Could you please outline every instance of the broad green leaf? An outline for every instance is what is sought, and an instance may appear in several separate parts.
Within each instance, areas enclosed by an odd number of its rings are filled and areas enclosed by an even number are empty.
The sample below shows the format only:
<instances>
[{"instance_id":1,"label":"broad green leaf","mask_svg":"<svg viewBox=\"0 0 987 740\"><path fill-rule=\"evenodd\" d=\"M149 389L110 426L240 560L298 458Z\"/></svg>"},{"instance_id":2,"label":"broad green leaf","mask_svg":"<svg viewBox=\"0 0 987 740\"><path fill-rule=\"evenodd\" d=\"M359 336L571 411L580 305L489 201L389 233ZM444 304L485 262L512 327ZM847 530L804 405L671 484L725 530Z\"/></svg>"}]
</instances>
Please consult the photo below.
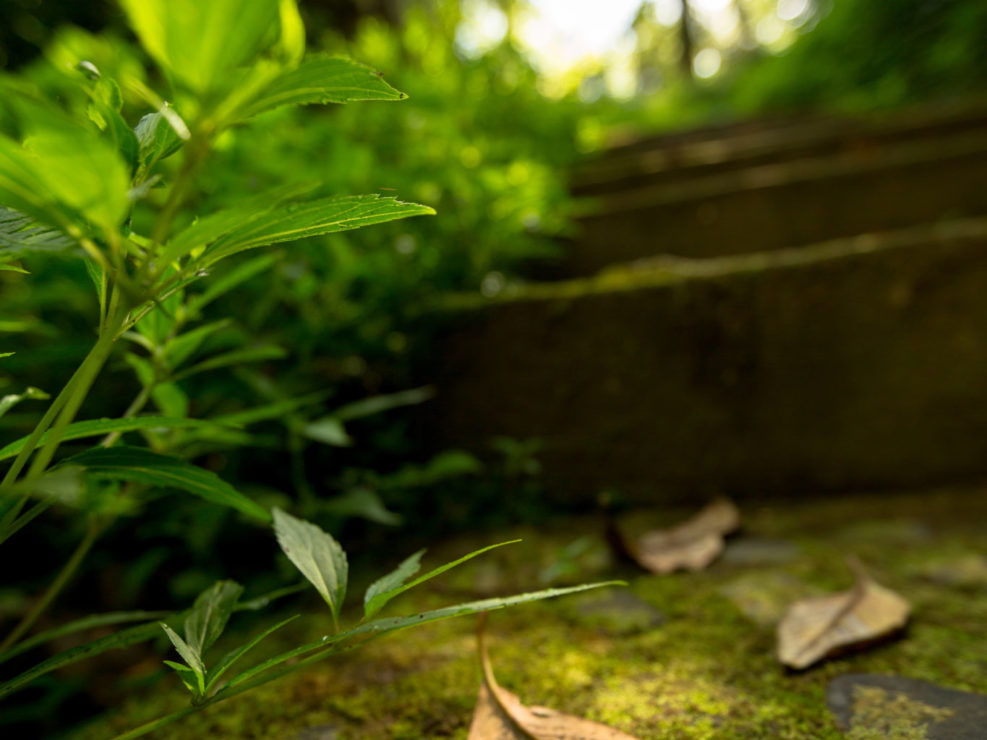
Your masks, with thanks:
<instances>
[{"instance_id":1,"label":"broad green leaf","mask_svg":"<svg viewBox=\"0 0 987 740\"><path fill-rule=\"evenodd\" d=\"M66 441L104 435L112 433L154 429L202 427L217 427L217 422L192 419L154 416L110 419L106 418L75 422L67 427L63 440ZM27 436L11 443L0 449L0 460L11 458L18 454L26 443ZM41 446L47 440L48 431L39 440L37 446Z\"/></svg>"},{"instance_id":2,"label":"broad green leaf","mask_svg":"<svg viewBox=\"0 0 987 740\"><path fill-rule=\"evenodd\" d=\"M286 201L299 197L312 189L314 185L303 183L274 189L243 200L236 206L212 213L196 220L172 238L168 243L162 253L161 260L167 264L184 257L195 250L208 245L234 230L261 218L272 210L281 207Z\"/></svg>"},{"instance_id":3,"label":"broad green leaf","mask_svg":"<svg viewBox=\"0 0 987 740\"><path fill-rule=\"evenodd\" d=\"M234 254L258 247L353 229L417 215L434 214L434 209L422 205L402 202L390 197L373 195L338 196L291 204L276 209L235 227L210 245L203 256L203 266L208 266Z\"/></svg>"},{"instance_id":4,"label":"broad green leaf","mask_svg":"<svg viewBox=\"0 0 987 740\"><path fill-rule=\"evenodd\" d=\"M408 573L414 555L399 566L396 571L371 585L365 596L364 603L365 618L372 616L391 600L402 593L451 569L469 560L498 547L518 542L521 540L511 540L485 547L470 553L456 560L438 567L408 583L403 582L417 571L418 567ZM421 553L415 553L420 557Z\"/></svg>"},{"instance_id":5,"label":"broad green leaf","mask_svg":"<svg viewBox=\"0 0 987 740\"><path fill-rule=\"evenodd\" d=\"M242 586L234 581L219 581L198 596L184 625L185 640L194 653L202 660L206 650L219 638L243 590Z\"/></svg>"},{"instance_id":6,"label":"broad green leaf","mask_svg":"<svg viewBox=\"0 0 987 740\"><path fill-rule=\"evenodd\" d=\"M190 88L200 93L228 85L235 70L252 59L263 47L266 40L272 40L269 31L279 23L278 0L129 0L121 0L131 25L145 49L161 66Z\"/></svg>"},{"instance_id":7,"label":"broad green leaf","mask_svg":"<svg viewBox=\"0 0 987 740\"><path fill-rule=\"evenodd\" d=\"M66 460L65 464L83 467L89 472L108 479L133 481L147 485L181 489L214 503L233 508L245 514L264 521L270 521L271 516L265 509L240 493L215 474L174 457L159 454L140 447L117 446L108 448L94 448Z\"/></svg>"},{"instance_id":8,"label":"broad green leaf","mask_svg":"<svg viewBox=\"0 0 987 740\"><path fill-rule=\"evenodd\" d=\"M0 262L0 271L8 271L20 273L25 274L30 274L28 271L18 266L10 264L6 262ZM0 353L0 357L7 356L14 353L8 353L4 354Z\"/></svg>"},{"instance_id":9,"label":"broad green leaf","mask_svg":"<svg viewBox=\"0 0 987 740\"><path fill-rule=\"evenodd\" d=\"M273 508L274 529L279 545L291 561L314 586L329 606L335 623L338 617L346 592L348 576L348 566L345 552L334 538L316 525L290 515L277 508Z\"/></svg>"},{"instance_id":10,"label":"broad green leaf","mask_svg":"<svg viewBox=\"0 0 987 740\"><path fill-rule=\"evenodd\" d=\"M22 401L27 400L45 400L50 398L50 395L39 389L32 387L28 387L23 393L17 394L11 394L0 397L0 417L7 413L8 411Z\"/></svg>"},{"instance_id":11,"label":"broad green leaf","mask_svg":"<svg viewBox=\"0 0 987 740\"><path fill-rule=\"evenodd\" d=\"M60 251L77 247L77 242L60 230L41 225L27 216L11 209L0 207L0 251L14 255L30 251ZM16 269L9 267L5 269Z\"/></svg>"},{"instance_id":12,"label":"broad green leaf","mask_svg":"<svg viewBox=\"0 0 987 740\"><path fill-rule=\"evenodd\" d=\"M0 84L0 90L16 115L23 143L0 134L0 204L14 208L48 225L59 228L72 221L81 231L89 221L109 230L115 230L129 208L130 171L111 142L102 138L94 131L78 124L59 110L9 85Z\"/></svg>"},{"instance_id":13,"label":"broad green leaf","mask_svg":"<svg viewBox=\"0 0 987 740\"><path fill-rule=\"evenodd\" d=\"M12 356L16 353L12 352L3 352L5 353L0 353L0 358L3 358Z\"/></svg>"},{"instance_id":14,"label":"broad green leaf","mask_svg":"<svg viewBox=\"0 0 987 740\"><path fill-rule=\"evenodd\" d=\"M434 388L427 386L393 393L369 397L343 406L335 410L332 416L343 421L347 421L374 415L395 408L419 404L431 399L435 394Z\"/></svg>"},{"instance_id":15,"label":"broad green leaf","mask_svg":"<svg viewBox=\"0 0 987 740\"><path fill-rule=\"evenodd\" d=\"M222 676L233 664L265 638L278 629L296 619L300 615L294 615L266 629L245 644L227 653L215 667L207 673L206 688L207 693L211 690Z\"/></svg>"},{"instance_id":16,"label":"broad green leaf","mask_svg":"<svg viewBox=\"0 0 987 740\"><path fill-rule=\"evenodd\" d=\"M407 95L395 89L385 82L379 74L369 67L345 58L322 56L314 56L302 62L298 67L282 73L272 80L234 114L234 120L245 120L266 111L287 105L321 104L373 100L404 100Z\"/></svg>"},{"instance_id":17,"label":"broad green leaf","mask_svg":"<svg viewBox=\"0 0 987 740\"><path fill-rule=\"evenodd\" d=\"M165 623L161 621L160 626L163 629L176 650L189 667L195 674L197 680L198 694L200 695L205 692L205 668L200 656L176 633Z\"/></svg>"},{"instance_id":18,"label":"broad green leaf","mask_svg":"<svg viewBox=\"0 0 987 740\"><path fill-rule=\"evenodd\" d=\"M355 644L361 644L400 630L445 619L501 609L519 604L552 598L608 586L627 585L621 581L608 581L571 587L551 589L471 602L401 617L380 619L365 623L355 628L298 647L276 656L240 674L229 683L224 692L257 677L256 681L251 681L246 688L260 685L278 676L315 662L338 652L337 647L345 649ZM315 653L267 676L261 674L288 661L294 661L307 653Z\"/></svg>"},{"instance_id":19,"label":"broad green leaf","mask_svg":"<svg viewBox=\"0 0 987 740\"><path fill-rule=\"evenodd\" d=\"M335 417L329 416L307 424L301 432L308 438L331 446L343 447L352 446L352 439L347 433L342 422Z\"/></svg>"}]
</instances>

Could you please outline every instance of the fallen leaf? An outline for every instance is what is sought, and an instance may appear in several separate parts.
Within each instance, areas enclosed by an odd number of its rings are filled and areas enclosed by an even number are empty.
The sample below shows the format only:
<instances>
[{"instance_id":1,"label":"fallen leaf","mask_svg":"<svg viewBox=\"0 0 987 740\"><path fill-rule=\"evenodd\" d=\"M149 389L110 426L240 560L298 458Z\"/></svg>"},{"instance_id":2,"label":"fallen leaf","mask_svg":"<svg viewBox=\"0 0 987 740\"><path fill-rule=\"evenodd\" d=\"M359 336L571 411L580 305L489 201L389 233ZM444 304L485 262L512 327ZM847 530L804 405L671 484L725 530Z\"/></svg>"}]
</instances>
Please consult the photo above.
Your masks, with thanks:
<instances>
[{"instance_id":1,"label":"fallen leaf","mask_svg":"<svg viewBox=\"0 0 987 740\"><path fill-rule=\"evenodd\" d=\"M854 558L847 561L856 576L856 582L850 590L832 595L798 601L790 606L777 629L777 651L780 661L791 668L804 669L819 661L850 649L876 642L897 632L906 625L911 605L898 594L876 583Z\"/></svg>"},{"instance_id":2,"label":"fallen leaf","mask_svg":"<svg viewBox=\"0 0 987 740\"><path fill-rule=\"evenodd\" d=\"M499 686L494 676L485 644L484 631L484 621L481 616L477 639L484 679L480 688L476 708L467 740L637 740L636 738L606 725L538 706L525 706L516 695Z\"/></svg>"},{"instance_id":3,"label":"fallen leaf","mask_svg":"<svg viewBox=\"0 0 987 740\"><path fill-rule=\"evenodd\" d=\"M645 569L658 574L665 574L681 569L695 571L704 569L716 559L724 549L724 536L739 528L740 516L737 508L729 499L719 498L710 503L692 518L673 528L648 532L634 541L629 540L613 525L611 537L618 549Z\"/></svg>"}]
</instances>

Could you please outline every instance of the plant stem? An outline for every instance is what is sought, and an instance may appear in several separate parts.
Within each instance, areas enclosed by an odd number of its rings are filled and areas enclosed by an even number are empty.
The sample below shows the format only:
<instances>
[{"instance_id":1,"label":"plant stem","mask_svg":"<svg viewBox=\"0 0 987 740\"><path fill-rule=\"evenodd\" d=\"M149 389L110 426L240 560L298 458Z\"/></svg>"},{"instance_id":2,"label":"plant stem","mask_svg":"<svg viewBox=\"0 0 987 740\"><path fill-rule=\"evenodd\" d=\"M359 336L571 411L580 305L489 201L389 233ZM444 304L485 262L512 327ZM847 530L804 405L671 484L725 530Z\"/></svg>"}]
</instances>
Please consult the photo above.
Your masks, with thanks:
<instances>
[{"instance_id":1,"label":"plant stem","mask_svg":"<svg viewBox=\"0 0 987 740\"><path fill-rule=\"evenodd\" d=\"M124 419L128 419L134 416L143 408L150 396L151 386L144 386L128 407L124 413L120 418ZM122 433L120 430L107 434L99 445L103 447L110 447L119 439Z\"/></svg>"},{"instance_id":2,"label":"plant stem","mask_svg":"<svg viewBox=\"0 0 987 740\"><path fill-rule=\"evenodd\" d=\"M69 581L76 571L102 531L102 525L94 518L90 518L85 535L61 570L40 599L0 644L0 653L4 652L15 644L33 625L38 618L58 595Z\"/></svg>"},{"instance_id":3,"label":"plant stem","mask_svg":"<svg viewBox=\"0 0 987 740\"><path fill-rule=\"evenodd\" d=\"M51 427L51 431L45 443L34 459L23 481L28 483L40 477L53 457L69 423L73 420L96 377L111 353L117 330L122 322L126 311L117 309L108 319L102 333L93 347L36 426L0 484L0 491L12 487L21 471L36 448L42 435ZM0 520L0 542L9 537L11 528L27 499L25 495L7 511ZM118 305L119 298L111 299L111 306Z\"/></svg>"}]
</instances>

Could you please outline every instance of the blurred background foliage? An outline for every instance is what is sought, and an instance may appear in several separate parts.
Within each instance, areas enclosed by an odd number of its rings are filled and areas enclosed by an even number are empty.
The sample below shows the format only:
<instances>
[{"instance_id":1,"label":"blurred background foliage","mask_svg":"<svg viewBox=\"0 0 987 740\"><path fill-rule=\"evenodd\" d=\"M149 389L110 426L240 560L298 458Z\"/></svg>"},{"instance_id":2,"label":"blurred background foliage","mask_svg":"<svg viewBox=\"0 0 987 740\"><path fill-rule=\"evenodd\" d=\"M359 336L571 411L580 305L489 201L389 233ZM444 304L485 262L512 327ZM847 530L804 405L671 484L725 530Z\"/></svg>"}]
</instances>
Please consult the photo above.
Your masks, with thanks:
<instances>
[{"instance_id":1,"label":"blurred background foliage","mask_svg":"<svg viewBox=\"0 0 987 740\"><path fill-rule=\"evenodd\" d=\"M325 237L226 264L211 280L237 282L236 287L184 319L192 330L225 315L233 320L205 332L183 360L196 361L238 351L248 355L158 385L153 399L158 411L203 417L253 412L255 421L244 435L172 438L172 446L272 504L298 496L305 515L348 530L348 548L386 538L381 526L399 523L425 537L450 525L496 524L547 515L537 504L537 443L530 440L494 440L487 461L453 450L431 460L421 459L400 407L427 401L428 390L406 392L437 315L428 309L451 291L498 295L551 268L573 227L566 173L595 150L638 133L743 117L817 111L871 111L934 101L979 98L987 88L987 6L977 0L625 0L609 3L603 17L587 11L601 4L546 0L313 0L301 3L311 48L344 54L374 67L410 98L403 103L280 109L223 136L185 220L285 182L318 182L329 193L380 192L433 206L439 215ZM0 365L0 394L29 385L56 389L90 346L97 307L83 264L71 254L24 260L31 277L1 272L3 351L17 351ZM0 7L0 67L21 72L68 106L77 98L76 60L89 59L108 77L145 79L162 87L125 29L120 12L113 3L9 0ZM176 600L187 599L216 577L242 574L211 571L208 554L218 546L235 547L245 535L223 527L230 514L194 505L175 511L151 503L139 525L113 535L89 577L117 586L109 604L118 609L139 601L140 592L165 588ZM90 417L119 414L140 387L142 352L136 347L110 367L83 414ZM26 402L0 421L4 439L25 433L38 409ZM616 30L608 37L571 35L565 24L594 21ZM31 536L59 547L58 520ZM35 574L26 572L24 582L6 593L16 602ZM125 564L113 555L122 551L143 553ZM238 567L247 571L257 566L246 556Z\"/></svg>"}]
</instances>

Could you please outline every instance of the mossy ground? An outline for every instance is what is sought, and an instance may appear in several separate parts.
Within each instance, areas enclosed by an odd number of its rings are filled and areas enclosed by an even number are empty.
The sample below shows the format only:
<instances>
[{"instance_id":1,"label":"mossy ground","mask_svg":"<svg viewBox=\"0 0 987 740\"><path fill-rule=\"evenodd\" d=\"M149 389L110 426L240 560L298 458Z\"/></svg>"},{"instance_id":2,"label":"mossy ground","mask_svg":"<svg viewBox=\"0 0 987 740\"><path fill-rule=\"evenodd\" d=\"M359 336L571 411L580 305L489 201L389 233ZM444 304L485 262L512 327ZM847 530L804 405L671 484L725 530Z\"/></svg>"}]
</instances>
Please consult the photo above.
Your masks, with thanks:
<instances>
[{"instance_id":1,"label":"mossy ground","mask_svg":"<svg viewBox=\"0 0 987 740\"><path fill-rule=\"evenodd\" d=\"M628 570L611 562L598 532L599 519L571 521L540 531L499 532L484 542L519 534L525 542L498 550L450 574L435 588L410 593L390 607L390 613L412 612L503 591L543 587L538 574L578 569L583 580L624 577L635 595L662 612L661 625L638 630L591 615L572 597L493 613L488 624L491 657L500 682L523 700L599 720L645 739L843 738L825 705L825 686L834 675L851 672L900 674L970 691L987 691L987 584L946 585L929 577L932 569L983 552L987 499L982 490L966 489L742 505L745 537L782 539L796 546L797 555L773 565L719 561L705 572L658 577ZM158 738L295 738L307 728L334 726L340 738L466 738L479 680L472 619L458 619L406 631L200 712L152 736ZM911 624L903 637L867 651L832 660L801 674L786 672L774 658L774 628L762 615L784 607L778 579L808 593L847 589L852 579L843 558L851 552L859 556L876 580L906 596L914 606ZM178 707L187 700L171 676L153 690L145 692L81 735L87 738L106 737ZM325 632L328 617L314 612L295 622L282 640L310 641ZM739 583L761 601L758 621L751 620L728 596ZM436 546L430 555L435 563L479 545L461 537ZM664 512L656 519L668 522L684 512ZM643 527L647 516L629 523ZM762 575L765 589L755 593Z\"/></svg>"}]
</instances>

